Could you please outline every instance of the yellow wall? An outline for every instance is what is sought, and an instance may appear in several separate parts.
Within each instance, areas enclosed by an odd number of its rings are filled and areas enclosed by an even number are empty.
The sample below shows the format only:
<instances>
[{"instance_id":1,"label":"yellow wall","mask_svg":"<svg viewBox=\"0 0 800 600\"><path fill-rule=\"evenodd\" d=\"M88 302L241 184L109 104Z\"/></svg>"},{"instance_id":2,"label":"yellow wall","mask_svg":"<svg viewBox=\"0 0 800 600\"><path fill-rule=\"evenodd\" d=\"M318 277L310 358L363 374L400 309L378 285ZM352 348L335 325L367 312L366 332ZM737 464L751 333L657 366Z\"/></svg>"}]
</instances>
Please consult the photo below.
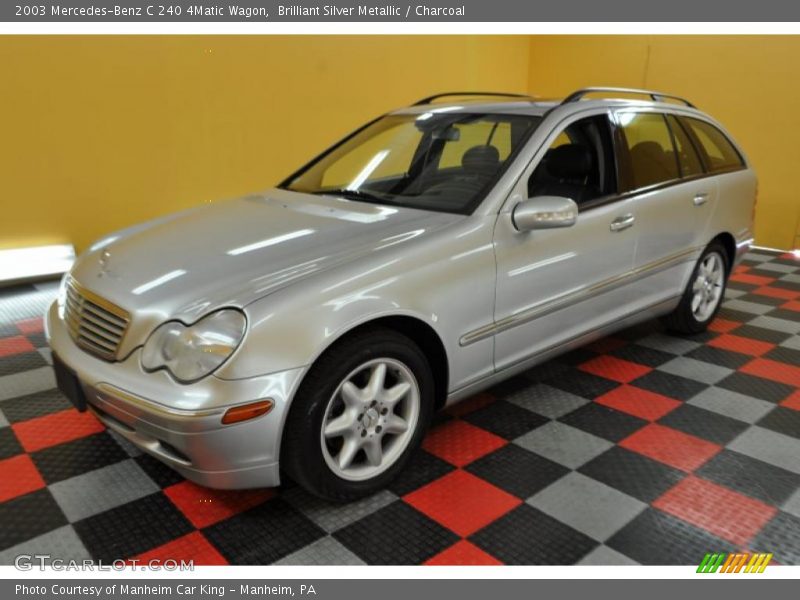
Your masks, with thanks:
<instances>
[{"instance_id":1,"label":"yellow wall","mask_svg":"<svg viewBox=\"0 0 800 600\"><path fill-rule=\"evenodd\" d=\"M71 241L80 249L110 230L206 201L233 196L273 185L339 137L378 114L435 92L456 89L496 89L525 93L528 80L528 37L397 36L393 37L197 36L156 37L30 37L0 36L0 111L2 126L0 133L0 248Z\"/></svg>"},{"instance_id":2,"label":"yellow wall","mask_svg":"<svg viewBox=\"0 0 800 600\"><path fill-rule=\"evenodd\" d=\"M756 235L759 244L790 248L800 228L800 208L794 176L800 166L800 145L794 141L800 128L800 37L556 36L285 36L140 36L56 36L50 37L0 36L0 248L71 241L80 249L107 231L202 202L237 195L272 185L340 136L377 114L434 92L451 89L487 89L557 96L589 84L643 86L684 94L725 123L752 158L761 180Z\"/></svg>"},{"instance_id":3,"label":"yellow wall","mask_svg":"<svg viewBox=\"0 0 800 600\"><path fill-rule=\"evenodd\" d=\"M547 96L561 96L575 89L589 85L645 87L683 95L722 122L742 146L752 161L760 179L758 208L756 218L756 243L786 249L800 246L800 204L797 180L800 166L800 36L540 36L531 38L529 92Z\"/></svg>"}]
</instances>

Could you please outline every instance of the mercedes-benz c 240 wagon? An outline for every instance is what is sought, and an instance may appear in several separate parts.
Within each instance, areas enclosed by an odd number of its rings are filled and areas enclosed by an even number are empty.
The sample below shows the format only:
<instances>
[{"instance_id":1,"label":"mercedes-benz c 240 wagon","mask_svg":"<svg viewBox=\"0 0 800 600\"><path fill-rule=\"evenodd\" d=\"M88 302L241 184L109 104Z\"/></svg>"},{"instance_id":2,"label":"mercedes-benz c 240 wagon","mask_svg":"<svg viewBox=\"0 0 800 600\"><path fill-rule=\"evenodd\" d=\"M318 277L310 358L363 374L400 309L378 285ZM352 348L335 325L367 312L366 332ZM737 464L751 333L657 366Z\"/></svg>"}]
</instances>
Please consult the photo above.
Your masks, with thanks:
<instances>
[{"instance_id":1,"label":"mercedes-benz c 240 wagon","mask_svg":"<svg viewBox=\"0 0 800 600\"><path fill-rule=\"evenodd\" d=\"M690 333L703 331L718 311L731 270L750 245L757 182L747 159L720 124L682 99L651 91L593 88L578 91L559 103L481 93L435 96L378 118L343 139L273 189L242 198L199 207L123 230L98 241L76 261L46 319L58 384L79 408L91 410L106 426L192 480L217 489L275 486L284 472L313 493L332 499L348 499L375 491L397 475L421 441L433 412L562 352L642 320L663 316L670 329ZM615 99L640 94L647 100Z\"/></svg>"}]
</instances>

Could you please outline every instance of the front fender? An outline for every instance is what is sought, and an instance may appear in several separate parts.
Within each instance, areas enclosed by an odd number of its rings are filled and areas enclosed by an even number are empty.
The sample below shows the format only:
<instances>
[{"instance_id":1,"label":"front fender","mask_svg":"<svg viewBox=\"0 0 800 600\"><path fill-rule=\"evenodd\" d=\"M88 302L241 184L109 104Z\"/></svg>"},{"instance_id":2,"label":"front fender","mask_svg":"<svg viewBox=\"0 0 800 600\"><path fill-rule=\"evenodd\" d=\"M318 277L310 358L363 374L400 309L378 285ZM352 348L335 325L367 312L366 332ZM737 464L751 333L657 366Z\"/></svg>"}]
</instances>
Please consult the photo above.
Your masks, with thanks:
<instances>
[{"instance_id":1,"label":"front fender","mask_svg":"<svg viewBox=\"0 0 800 600\"><path fill-rule=\"evenodd\" d=\"M461 347L458 341L465 333L485 325L493 319L495 288L495 260L492 238L494 218L474 218L465 220L464 224L400 250L379 252L363 260L297 282L246 306L249 330L234 356L215 374L224 379L238 379L311 365L330 345L354 328L376 319L391 316L411 317L428 325L439 336L451 367L448 379L452 389L493 371L493 343L491 339Z\"/></svg>"}]
</instances>

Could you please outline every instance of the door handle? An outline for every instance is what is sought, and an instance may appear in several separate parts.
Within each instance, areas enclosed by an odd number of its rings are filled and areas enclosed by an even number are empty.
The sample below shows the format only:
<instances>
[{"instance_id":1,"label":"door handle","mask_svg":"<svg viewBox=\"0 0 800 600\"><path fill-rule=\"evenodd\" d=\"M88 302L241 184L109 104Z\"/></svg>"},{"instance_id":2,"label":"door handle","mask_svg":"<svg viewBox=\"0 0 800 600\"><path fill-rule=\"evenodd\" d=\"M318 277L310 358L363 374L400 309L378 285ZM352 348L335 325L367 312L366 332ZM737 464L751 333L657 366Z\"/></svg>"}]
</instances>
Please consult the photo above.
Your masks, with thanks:
<instances>
[{"instance_id":1,"label":"door handle","mask_svg":"<svg viewBox=\"0 0 800 600\"><path fill-rule=\"evenodd\" d=\"M619 232L633 226L635 219L634 215L630 214L625 214L613 220L610 225L610 230L613 232Z\"/></svg>"},{"instance_id":2,"label":"door handle","mask_svg":"<svg viewBox=\"0 0 800 600\"><path fill-rule=\"evenodd\" d=\"M705 192L698 192L693 199L693 204L696 206L700 206L704 204L708 201L709 194Z\"/></svg>"}]
</instances>

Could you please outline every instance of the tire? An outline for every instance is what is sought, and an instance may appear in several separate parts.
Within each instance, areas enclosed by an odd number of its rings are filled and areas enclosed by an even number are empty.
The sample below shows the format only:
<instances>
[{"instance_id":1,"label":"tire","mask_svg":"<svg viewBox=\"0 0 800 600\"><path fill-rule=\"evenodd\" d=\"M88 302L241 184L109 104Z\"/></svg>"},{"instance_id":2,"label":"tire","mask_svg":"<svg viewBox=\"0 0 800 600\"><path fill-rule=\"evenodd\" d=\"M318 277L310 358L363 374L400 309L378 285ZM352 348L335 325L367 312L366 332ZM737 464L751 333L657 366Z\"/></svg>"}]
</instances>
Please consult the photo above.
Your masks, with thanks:
<instances>
[{"instance_id":1,"label":"tire","mask_svg":"<svg viewBox=\"0 0 800 600\"><path fill-rule=\"evenodd\" d=\"M375 327L345 338L326 351L311 368L298 389L284 427L280 465L292 479L314 495L333 501L347 501L371 494L383 488L400 472L419 445L430 422L434 406L434 379L427 358L414 342L393 330Z\"/></svg>"},{"instance_id":2,"label":"tire","mask_svg":"<svg viewBox=\"0 0 800 600\"><path fill-rule=\"evenodd\" d=\"M703 252L694 269L679 304L674 311L663 319L668 329L674 332L684 334L696 334L705 331L720 309L723 300L730 271L729 259L725 248L720 242L712 242ZM698 306L698 296L704 293L708 299L713 295L713 304L707 303L701 299ZM719 272L712 275L707 267L713 262L718 266Z\"/></svg>"}]
</instances>

